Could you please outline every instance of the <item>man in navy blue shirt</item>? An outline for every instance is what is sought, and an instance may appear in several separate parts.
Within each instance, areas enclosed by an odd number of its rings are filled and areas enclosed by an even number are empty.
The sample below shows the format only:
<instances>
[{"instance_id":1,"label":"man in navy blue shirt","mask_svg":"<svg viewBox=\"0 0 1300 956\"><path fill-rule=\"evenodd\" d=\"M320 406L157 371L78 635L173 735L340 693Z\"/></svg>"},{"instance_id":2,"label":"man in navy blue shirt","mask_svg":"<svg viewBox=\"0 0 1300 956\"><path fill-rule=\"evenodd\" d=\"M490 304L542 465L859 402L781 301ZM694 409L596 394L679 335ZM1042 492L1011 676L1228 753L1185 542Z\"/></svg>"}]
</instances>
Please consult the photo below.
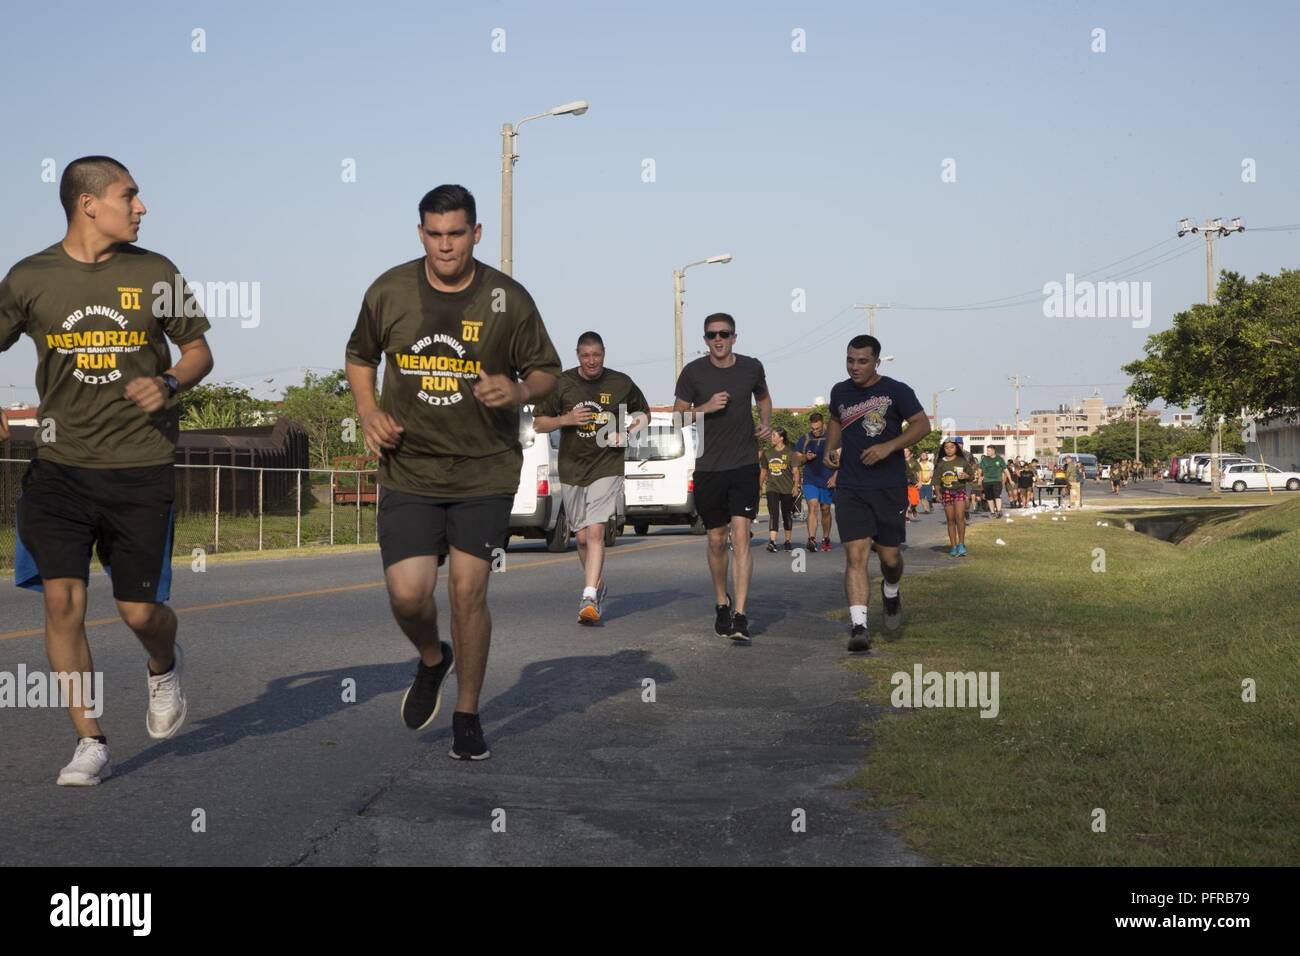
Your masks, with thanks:
<instances>
[{"instance_id":1,"label":"man in navy blue shirt","mask_svg":"<svg viewBox=\"0 0 1300 956\"><path fill-rule=\"evenodd\" d=\"M849 379L835 384L830 395L830 419L824 461L830 466L835 452L841 450L834 500L842 543L846 553L845 586L851 620L850 651L866 651L871 647L866 625L869 596L868 562L873 546L880 558L886 630L894 630L902 623L899 584L904 569L900 549L906 535L907 475L903 450L928 436L931 423L910 386L879 374L881 346L875 336L859 335L848 343L846 362Z\"/></svg>"},{"instance_id":2,"label":"man in navy blue shirt","mask_svg":"<svg viewBox=\"0 0 1300 956\"><path fill-rule=\"evenodd\" d=\"M809 417L810 432L800 437L795 447L803 472L803 493L807 508L808 541L807 548L809 552L819 551L816 531L818 518L820 514L823 538L821 550L829 552L832 511L832 493L829 482L834 472L822 462L826 441L823 417L819 412L813 412Z\"/></svg>"}]
</instances>

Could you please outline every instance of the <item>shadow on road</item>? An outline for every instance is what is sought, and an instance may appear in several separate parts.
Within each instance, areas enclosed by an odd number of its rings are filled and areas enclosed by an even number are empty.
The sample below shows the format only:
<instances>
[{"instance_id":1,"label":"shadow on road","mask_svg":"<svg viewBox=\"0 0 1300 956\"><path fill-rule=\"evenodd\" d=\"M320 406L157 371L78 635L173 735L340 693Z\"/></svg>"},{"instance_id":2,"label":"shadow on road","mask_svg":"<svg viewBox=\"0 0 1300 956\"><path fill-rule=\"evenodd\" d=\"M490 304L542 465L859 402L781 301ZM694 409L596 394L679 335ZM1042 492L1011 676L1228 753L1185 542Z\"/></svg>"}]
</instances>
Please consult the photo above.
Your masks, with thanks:
<instances>
[{"instance_id":1,"label":"shadow on road","mask_svg":"<svg viewBox=\"0 0 1300 956\"><path fill-rule=\"evenodd\" d=\"M413 671L411 662L348 666L326 671L316 671L273 679L255 700L193 724L193 730L183 730L181 736L151 747L122 763L114 765L114 774L120 777L165 755L186 756L218 750L252 736L272 735L295 729L355 705L343 702L343 680L349 678L356 681L356 703L363 703L379 695L405 689L409 685Z\"/></svg>"},{"instance_id":2,"label":"shadow on road","mask_svg":"<svg viewBox=\"0 0 1300 956\"><path fill-rule=\"evenodd\" d=\"M487 734L489 743L527 734L564 715L582 713L597 703L624 693L641 693L643 679L651 677L658 685L675 680L675 674L671 668L653 661L650 651L628 649L609 655L583 655L536 662L526 665L515 685L485 703L482 711L488 722ZM428 735L426 739L450 736L450 727L443 727L440 732Z\"/></svg>"},{"instance_id":3,"label":"shadow on road","mask_svg":"<svg viewBox=\"0 0 1300 956\"><path fill-rule=\"evenodd\" d=\"M625 593L617 593L607 598L607 610L602 616L602 621L607 622L638 613L664 607L685 599L700 601L700 594L679 589Z\"/></svg>"},{"instance_id":4,"label":"shadow on road","mask_svg":"<svg viewBox=\"0 0 1300 956\"><path fill-rule=\"evenodd\" d=\"M356 681L356 704L364 703L380 695L405 690L414 671L411 662L405 662L351 666L282 677L271 681L257 699L195 723L178 738L154 745L113 768L116 776L126 775L165 755L182 757L220 750L250 737L274 735L299 728L355 705L342 702L343 679ZM602 700L627 692L640 693L643 678L653 678L657 684L675 680L675 673L667 666L653 662L649 651L625 650L614 654L568 657L528 664L513 687L488 701L484 707L491 739L502 739L527 733L564 714L581 713ZM450 727L439 720L439 729L424 736L426 741L450 736ZM444 707L454 706L454 676L444 699ZM394 703L394 733L400 732Z\"/></svg>"}]
</instances>

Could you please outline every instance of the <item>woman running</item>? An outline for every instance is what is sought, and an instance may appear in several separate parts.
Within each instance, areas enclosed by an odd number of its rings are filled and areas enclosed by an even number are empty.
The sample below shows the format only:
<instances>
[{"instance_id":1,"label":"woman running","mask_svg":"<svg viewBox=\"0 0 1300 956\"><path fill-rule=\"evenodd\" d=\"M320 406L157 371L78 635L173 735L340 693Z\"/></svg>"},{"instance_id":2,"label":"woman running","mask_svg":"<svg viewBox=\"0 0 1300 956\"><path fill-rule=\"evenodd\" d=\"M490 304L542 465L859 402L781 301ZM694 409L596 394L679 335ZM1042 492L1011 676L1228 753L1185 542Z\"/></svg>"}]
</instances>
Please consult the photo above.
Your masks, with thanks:
<instances>
[{"instance_id":1,"label":"woman running","mask_svg":"<svg viewBox=\"0 0 1300 956\"><path fill-rule=\"evenodd\" d=\"M766 551L777 552L777 527L779 514L785 534L784 551L792 551L793 492L799 481L798 459L787 446L787 432L782 428L775 428L772 433L772 450L760 454L760 483L765 488L769 520L769 540Z\"/></svg>"},{"instance_id":2,"label":"woman running","mask_svg":"<svg viewBox=\"0 0 1300 956\"><path fill-rule=\"evenodd\" d=\"M974 469L970 462L961 452L957 443L950 438L942 441L939 458L935 462L933 483L938 497L944 508L950 545L949 555L955 557L967 555L964 541L966 522L967 487L974 476Z\"/></svg>"}]
</instances>

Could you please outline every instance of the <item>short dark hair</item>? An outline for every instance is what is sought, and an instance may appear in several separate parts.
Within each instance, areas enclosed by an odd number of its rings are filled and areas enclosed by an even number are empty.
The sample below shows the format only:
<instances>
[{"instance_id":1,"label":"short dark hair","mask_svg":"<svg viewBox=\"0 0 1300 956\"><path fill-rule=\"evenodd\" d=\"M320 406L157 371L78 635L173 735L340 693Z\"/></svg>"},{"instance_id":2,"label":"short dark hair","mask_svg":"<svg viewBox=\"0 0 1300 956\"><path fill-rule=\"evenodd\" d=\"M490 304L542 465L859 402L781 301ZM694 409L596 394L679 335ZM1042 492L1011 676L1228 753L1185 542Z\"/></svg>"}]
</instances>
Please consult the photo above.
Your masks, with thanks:
<instances>
[{"instance_id":1,"label":"short dark hair","mask_svg":"<svg viewBox=\"0 0 1300 956\"><path fill-rule=\"evenodd\" d=\"M129 171L122 163L108 156L92 155L73 160L65 168L60 180L59 197L67 219L71 223L80 196L87 193L101 198L107 188L124 175L129 175Z\"/></svg>"},{"instance_id":2,"label":"short dark hair","mask_svg":"<svg viewBox=\"0 0 1300 956\"><path fill-rule=\"evenodd\" d=\"M862 349L869 348L873 349L874 357L879 358L881 354L881 344L877 338L871 335L857 335L849 341L848 349Z\"/></svg>"},{"instance_id":3,"label":"short dark hair","mask_svg":"<svg viewBox=\"0 0 1300 956\"><path fill-rule=\"evenodd\" d=\"M476 203L472 193L463 186L452 184L443 184L425 194L419 204L418 208L421 224L426 213L443 214L461 210L465 211L469 226L476 225Z\"/></svg>"},{"instance_id":4,"label":"short dark hair","mask_svg":"<svg viewBox=\"0 0 1300 956\"><path fill-rule=\"evenodd\" d=\"M823 421L823 417L821 413L817 412L812 412L809 416L809 420L810 424L814 422L819 422Z\"/></svg>"},{"instance_id":5,"label":"short dark hair","mask_svg":"<svg viewBox=\"0 0 1300 956\"><path fill-rule=\"evenodd\" d=\"M602 337L596 331L587 331L580 336L577 342L577 347L580 348L584 345L589 345L593 344L598 345L603 349L605 348Z\"/></svg>"},{"instance_id":6,"label":"short dark hair","mask_svg":"<svg viewBox=\"0 0 1300 956\"><path fill-rule=\"evenodd\" d=\"M726 322L734 333L736 326L735 321L733 317L726 313L719 312L708 315L705 319L703 328L707 330L709 325L714 322Z\"/></svg>"}]
</instances>

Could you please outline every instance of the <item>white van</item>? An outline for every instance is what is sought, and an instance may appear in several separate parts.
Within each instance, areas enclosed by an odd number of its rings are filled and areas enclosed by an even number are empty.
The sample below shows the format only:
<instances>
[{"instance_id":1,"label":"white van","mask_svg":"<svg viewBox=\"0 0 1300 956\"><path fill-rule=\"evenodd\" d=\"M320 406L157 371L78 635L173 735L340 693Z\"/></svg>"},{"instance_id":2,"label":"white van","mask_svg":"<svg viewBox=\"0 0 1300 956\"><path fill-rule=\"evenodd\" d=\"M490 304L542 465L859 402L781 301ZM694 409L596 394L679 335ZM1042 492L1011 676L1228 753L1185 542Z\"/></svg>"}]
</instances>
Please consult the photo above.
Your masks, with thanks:
<instances>
[{"instance_id":1,"label":"white van","mask_svg":"<svg viewBox=\"0 0 1300 956\"><path fill-rule=\"evenodd\" d=\"M1185 469L1180 465L1179 477L1178 480L1182 483L1191 483L1197 481L1197 471L1199 466L1204 462L1208 462L1211 456L1207 451L1206 453L1197 453L1187 456L1187 465Z\"/></svg>"},{"instance_id":2,"label":"white van","mask_svg":"<svg viewBox=\"0 0 1300 956\"><path fill-rule=\"evenodd\" d=\"M650 424L630 440L625 462L626 520L638 535L646 535L651 525L689 525L693 534L704 534L705 528L694 507L694 471L697 443L696 425L681 426L672 413L652 412Z\"/></svg>"},{"instance_id":3,"label":"white van","mask_svg":"<svg viewBox=\"0 0 1300 956\"><path fill-rule=\"evenodd\" d=\"M516 494L513 502L506 547L511 535L535 539L544 538L549 552L563 552L568 549L571 533L563 507L562 484L559 478L558 451L561 433L558 429L547 434L537 434L533 428L533 406L525 406L520 413L520 441L523 451L523 460ZM605 542L607 547L614 545L616 537L621 534L624 522L624 502L620 497L615 515L606 529Z\"/></svg>"}]
</instances>

